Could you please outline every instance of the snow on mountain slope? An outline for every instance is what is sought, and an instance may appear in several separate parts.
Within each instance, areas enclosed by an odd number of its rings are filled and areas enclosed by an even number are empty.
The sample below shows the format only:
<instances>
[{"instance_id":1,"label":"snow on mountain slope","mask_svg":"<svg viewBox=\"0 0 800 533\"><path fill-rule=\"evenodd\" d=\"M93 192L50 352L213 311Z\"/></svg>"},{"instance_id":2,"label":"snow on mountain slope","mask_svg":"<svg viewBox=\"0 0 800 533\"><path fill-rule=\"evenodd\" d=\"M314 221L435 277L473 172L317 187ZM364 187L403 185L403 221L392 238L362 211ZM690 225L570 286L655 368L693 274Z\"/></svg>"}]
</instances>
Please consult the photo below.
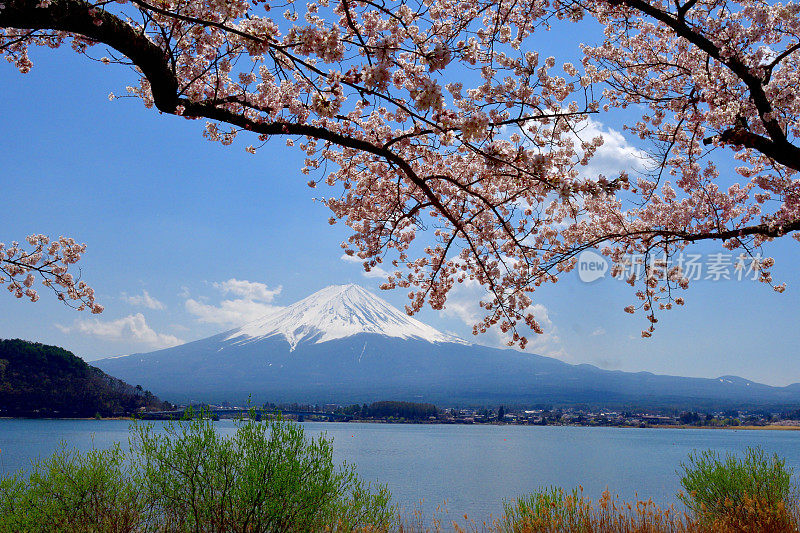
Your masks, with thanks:
<instances>
[{"instance_id":1,"label":"snow on mountain slope","mask_svg":"<svg viewBox=\"0 0 800 533\"><path fill-rule=\"evenodd\" d=\"M387 302L355 284L329 286L288 307L260 318L232 331L226 339L239 345L282 334L293 350L302 341L321 343L362 333L372 333L405 339L419 339L431 342L440 342L469 344L456 336L443 333L405 314Z\"/></svg>"}]
</instances>

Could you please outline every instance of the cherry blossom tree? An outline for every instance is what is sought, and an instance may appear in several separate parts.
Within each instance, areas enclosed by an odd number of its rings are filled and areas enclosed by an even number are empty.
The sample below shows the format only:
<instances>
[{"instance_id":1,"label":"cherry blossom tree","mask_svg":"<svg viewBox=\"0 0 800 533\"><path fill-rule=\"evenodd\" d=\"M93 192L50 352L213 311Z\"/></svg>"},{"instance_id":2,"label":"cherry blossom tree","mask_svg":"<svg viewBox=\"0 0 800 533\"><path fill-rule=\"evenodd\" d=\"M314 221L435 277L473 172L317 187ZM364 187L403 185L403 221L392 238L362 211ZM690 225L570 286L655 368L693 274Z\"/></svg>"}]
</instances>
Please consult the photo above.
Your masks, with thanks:
<instances>
[{"instance_id":1,"label":"cherry blossom tree","mask_svg":"<svg viewBox=\"0 0 800 533\"><path fill-rule=\"evenodd\" d=\"M94 291L91 287L68 271L70 266L78 262L85 251L87 245L76 243L73 238L62 237L52 241L46 235L29 235L26 240L27 247L17 242L12 242L10 246L0 243L0 284L4 285L10 293L18 298L26 298L33 302L39 301L39 295L34 286L38 278L43 285L53 291L58 299L79 310L89 310L95 314L103 312L103 307L95 301Z\"/></svg>"},{"instance_id":2,"label":"cherry blossom tree","mask_svg":"<svg viewBox=\"0 0 800 533\"><path fill-rule=\"evenodd\" d=\"M717 241L750 257L763 282L772 284L770 258L760 259L760 245L800 230L800 201L797 90L800 54L800 5L740 0L604 0L588 3L570 0L320 0L313 2L246 0L0 0L0 48L22 73L32 68L28 47L70 45L74 51L109 64L131 65L137 77L124 96L140 98L146 107L193 120L206 119L205 137L227 145L243 134L253 154L274 136L303 151L309 186L330 185L331 224L341 219L353 230L344 252L362 259L367 270L378 266L392 272L384 287L409 289L409 313L426 304L441 310L454 284L474 280L488 288L484 320L475 326L476 333L496 324L523 348L527 339L516 331L519 322L540 333L541 329L530 310L532 291L572 270L581 251L597 248L613 262L617 276L632 255L645 256L645 274L628 278L638 302L625 311L642 310L651 323L642 335L650 336L658 310L684 303L678 293L689 281L669 259L699 241ZM643 114L627 128L652 149L647 169L636 175L591 176L584 170L604 140L584 135L589 116L628 109ZM554 25L575 23L590 17L605 28L605 39L584 49L579 65L538 57L535 36ZM720 172L718 163L724 156L737 162L735 174Z\"/></svg>"}]
</instances>

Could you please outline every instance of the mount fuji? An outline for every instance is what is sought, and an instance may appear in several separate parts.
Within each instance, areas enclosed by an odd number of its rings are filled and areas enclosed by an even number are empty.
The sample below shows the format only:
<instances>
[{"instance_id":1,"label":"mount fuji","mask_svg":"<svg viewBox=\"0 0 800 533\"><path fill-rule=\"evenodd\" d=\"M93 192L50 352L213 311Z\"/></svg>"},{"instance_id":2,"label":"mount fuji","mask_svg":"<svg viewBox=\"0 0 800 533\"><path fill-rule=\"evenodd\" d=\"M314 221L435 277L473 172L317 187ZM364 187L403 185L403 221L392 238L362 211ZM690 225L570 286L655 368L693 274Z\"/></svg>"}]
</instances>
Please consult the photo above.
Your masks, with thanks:
<instances>
[{"instance_id":1,"label":"mount fuji","mask_svg":"<svg viewBox=\"0 0 800 533\"><path fill-rule=\"evenodd\" d=\"M426 401L445 405L530 404L585 404L603 406L668 406L691 409L734 406L783 405L800 403L800 383L779 389L728 375L717 379L691 378L603 370L590 365L572 365L543 356L470 344L455 336L441 332L409 316L357 285L329 286L296 303L240 327L200 340L155 352L104 359L92 363L104 371L130 383L139 384L169 401L241 402L249 398L254 402L355 403L383 400Z\"/></svg>"},{"instance_id":2,"label":"mount fuji","mask_svg":"<svg viewBox=\"0 0 800 533\"><path fill-rule=\"evenodd\" d=\"M401 312L382 299L374 295L356 284L327 287L284 309L256 320L232 331L226 338L238 345L256 342L274 336L281 336L289 343L291 352L302 342L321 343L365 333L404 339L413 339L436 343L467 343L455 336L444 334Z\"/></svg>"}]
</instances>

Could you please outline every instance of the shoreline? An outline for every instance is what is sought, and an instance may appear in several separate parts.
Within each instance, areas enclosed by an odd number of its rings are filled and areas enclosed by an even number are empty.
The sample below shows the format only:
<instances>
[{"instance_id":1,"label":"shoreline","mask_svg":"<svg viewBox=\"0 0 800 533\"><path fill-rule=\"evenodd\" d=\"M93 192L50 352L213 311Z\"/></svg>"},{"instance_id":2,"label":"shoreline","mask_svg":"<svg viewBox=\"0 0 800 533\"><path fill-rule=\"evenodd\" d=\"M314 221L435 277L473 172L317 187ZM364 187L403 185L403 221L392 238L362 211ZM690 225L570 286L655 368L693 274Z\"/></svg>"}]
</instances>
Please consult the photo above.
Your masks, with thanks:
<instances>
[{"instance_id":1,"label":"shoreline","mask_svg":"<svg viewBox=\"0 0 800 533\"><path fill-rule=\"evenodd\" d=\"M653 425L643 426L598 425L564 424L550 424L544 425L526 424L490 423L469 423L421 421L397 421L375 420L351 420L337 423L348 423L424 425L460 425L485 426L534 427L575 427L629 429L677 429L682 430L693 429L716 430L731 430L756 431L760 430L773 431L800 431L800 425L774 425L756 426L752 425L730 426L704 426L682 425ZM107 417L99 419L92 417L66 417L62 418L48 417L37 418L29 417L0 417L0 420L40 420L103 421L120 421L125 420L130 421L137 420L148 422L171 419L150 419L144 420L133 417ZM301 423L307 423L328 422L320 420L305 420ZM233 418L224 418L221 420L236 420Z\"/></svg>"},{"instance_id":2,"label":"shoreline","mask_svg":"<svg viewBox=\"0 0 800 533\"><path fill-rule=\"evenodd\" d=\"M796 425L772 425L760 426L744 425L742 426L730 426L726 427L706 426L661 426L664 427L672 427L678 429L710 429L733 430L744 430L748 431L753 430L765 430L788 431L796 431L800 430L800 426Z\"/></svg>"}]
</instances>

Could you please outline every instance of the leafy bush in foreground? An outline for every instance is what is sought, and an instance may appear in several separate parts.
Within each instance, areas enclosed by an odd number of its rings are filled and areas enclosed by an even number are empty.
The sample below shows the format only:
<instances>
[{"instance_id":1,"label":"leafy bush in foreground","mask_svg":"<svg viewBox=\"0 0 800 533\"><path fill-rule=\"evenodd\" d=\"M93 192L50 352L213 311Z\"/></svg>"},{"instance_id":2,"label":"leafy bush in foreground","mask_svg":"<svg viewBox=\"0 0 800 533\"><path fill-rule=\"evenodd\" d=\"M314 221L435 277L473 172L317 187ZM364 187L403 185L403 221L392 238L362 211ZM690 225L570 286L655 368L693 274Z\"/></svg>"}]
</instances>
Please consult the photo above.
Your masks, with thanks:
<instances>
[{"instance_id":1,"label":"leafy bush in foreground","mask_svg":"<svg viewBox=\"0 0 800 533\"><path fill-rule=\"evenodd\" d=\"M357 477L351 466L336 467L333 462L331 441L325 438L307 439L299 425L284 421L258 422L251 420L241 423L232 437L219 436L209 420L199 419L167 424L164 432L156 432L151 425L132 424L129 454L118 446L109 450L93 450L84 454L63 448L48 459L38 462L27 480L21 473L0 481L0 531L29 532L224 532L289 532L370 530L383 531L393 528L397 516L386 487L373 489Z\"/></svg>"},{"instance_id":2,"label":"leafy bush in foreground","mask_svg":"<svg viewBox=\"0 0 800 533\"><path fill-rule=\"evenodd\" d=\"M689 464L682 464L683 474L680 482L685 491L678 496L693 513L698 520L707 524L718 524L743 525L758 523L769 529L779 530L788 526L791 520L788 505L796 491L792 481L792 469L786 466L785 461L776 455L769 458L761 448L747 448L742 459L728 453L725 457L711 450L689 454Z\"/></svg>"},{"instance_id":3,"label":"leafy bush in foreground","mask_svg":"<svg viewBox=\"0 0 800 533\"><path fill-rule=\"evenodd\" d=\"M20 473L0 480L0 532L122 532L144 530L148 515L148 507L138 481L126 462L126 456L118 446L107 450L92 450L84 454L68 449L63 445L53 456L36 464L27 480Z\"/></svg>"}]
</instances>

